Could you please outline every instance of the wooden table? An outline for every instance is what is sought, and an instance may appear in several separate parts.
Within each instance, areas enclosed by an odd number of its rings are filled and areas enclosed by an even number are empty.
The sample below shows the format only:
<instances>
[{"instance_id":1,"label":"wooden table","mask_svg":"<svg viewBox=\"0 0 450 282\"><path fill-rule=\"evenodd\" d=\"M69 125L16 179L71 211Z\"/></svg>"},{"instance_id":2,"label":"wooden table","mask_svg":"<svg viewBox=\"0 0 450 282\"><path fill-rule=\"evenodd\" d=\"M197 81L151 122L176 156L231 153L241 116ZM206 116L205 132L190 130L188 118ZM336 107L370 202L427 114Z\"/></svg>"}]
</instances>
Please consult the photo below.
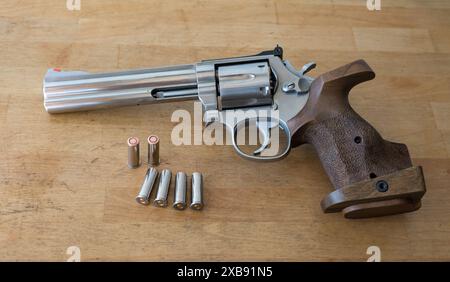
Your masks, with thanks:
<instances>
[{"instance_id":1,"label":"wooden table","mask_svg":"<svg viewBox=\"0 0 450 282\"><path fill-rule=\"evenodd\" d=\"M69 11L63 1L2 1L0 12L0 260L68 260L66 249L71 246L80 247L82 261L101 260L201 260L327 261L346 260L365 261L370 256L365 253L369 246L379 246L382 260L450 260L450 255L450 31L450 2L445 0L423 1L382 1L382 11L369 11L363 1L304 0L268 1L161 1L133 0L129 1L81 0L81 11ZM314 59L318 66L314 76L359 58L365 58L377 74L377 78L353 89L350 102L358 112L378 129L386 139L407 144L415 165L423 165L428 190L420 210L409 214L361 220L346 220L339 214L322 214L319 201L331 191L331 186L312 147L306 146L293 150L287 159L272 163L255 163L238 158L231 146L175 146L169 141L172 129L171 114L176 109L193 110L193 102L153 105L60 115L47 115L42 104L42 79L47 69L53 67L73 70L106 71L196 62L202 59L251 54L274 47L277 43L284 47L286 56L296 67ZM203 212L179 211L137 205L134 200L144 176L145 166L132 171L126 167L126 138L135 135L143 139L153 132L161 137L161 168L191 172L202 171L205 177L206 208Z\"/></svg>"}]
</instances>

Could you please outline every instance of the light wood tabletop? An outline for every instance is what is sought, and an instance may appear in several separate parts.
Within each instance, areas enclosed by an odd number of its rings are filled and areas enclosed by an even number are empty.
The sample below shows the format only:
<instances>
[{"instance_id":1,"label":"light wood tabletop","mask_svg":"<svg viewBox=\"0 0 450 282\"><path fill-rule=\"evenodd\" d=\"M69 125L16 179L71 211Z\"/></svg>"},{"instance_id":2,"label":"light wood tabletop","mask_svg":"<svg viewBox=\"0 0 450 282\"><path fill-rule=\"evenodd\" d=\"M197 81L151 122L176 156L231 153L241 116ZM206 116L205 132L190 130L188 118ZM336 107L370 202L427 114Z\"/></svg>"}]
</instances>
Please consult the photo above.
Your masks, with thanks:
<instances>
[{"instance_id":1,"label":"light wood tabletop","mask_svg":"<svg viewBox=\"0 0 450 282\"><path fill-rule=\"evenodd\" d=\"M67 261L72 245L80 249L82 261L184 261L260 260L267 261L365 261L370 257L366 250L371 246L380 247L382 260L450 260L450 2L445 0L423 1L381 1L381 10L369 11L364 1L304 0L151 1L147 0L114 1L100 0L81 0L81 10L68 10L65 1L5 0L0 5L0 261L22 260ZM171 141L171 115L177 109L194 110L191 101L56 115L47 114L43 106L42 81L47 68L59 67L65 70L109 71L192 63L207 59L254 54L272 48L280 43L291 63L298 67L310 61L318 63L311 75L315 76L360 58L364 58L377 74L375 79L357 86L350 94L350 101L355 110L375 127L388 140L407 144L414 164L423 166L427 188L420 210L407 214L359 220L345 220L341 214L322 214L320 200L333 190L313 148L308 145L293 149L288 157L278 162L261 163L244 160L237 155L231 146L174 146ZM132 170L127 168L127 137L136 136L144 140L150 133L161 137L161 169L203 173L206 205L203 211L165 209L139 205L134 201L146 172L145 166ZM148 149L141 145L141 158Z\"/></svg>"}]
</instances>

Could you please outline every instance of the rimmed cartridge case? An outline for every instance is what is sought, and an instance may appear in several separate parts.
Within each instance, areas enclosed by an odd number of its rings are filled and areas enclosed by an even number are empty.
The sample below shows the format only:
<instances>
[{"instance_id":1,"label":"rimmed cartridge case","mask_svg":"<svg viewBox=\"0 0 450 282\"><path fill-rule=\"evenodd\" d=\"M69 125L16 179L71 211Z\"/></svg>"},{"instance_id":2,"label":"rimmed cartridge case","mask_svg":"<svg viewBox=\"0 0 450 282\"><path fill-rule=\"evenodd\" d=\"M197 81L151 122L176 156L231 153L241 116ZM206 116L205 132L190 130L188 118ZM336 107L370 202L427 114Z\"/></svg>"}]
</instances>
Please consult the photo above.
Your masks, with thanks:
<instances>
[{"instance_id":1,"label":"rimmed cartridge case","mask_svg":"<svg viewBox=\"0 0 450 282\"><path fill-rule=\"evenodd\" d=\"M203 196L203 183L202 174L198 172L193 172L192 177L192 182L191 201L190 208L196 210L200 210L204 207Z\"/></svg>"},{"instance_id":2,"label":"rimmed cartridge case","mask_svg":"<svg viewBox=\"0 0 450 282\"><path fill-rule=\"evenodd\" d=\"M151 166L158 166L160 163L159 150L159 146L160 140L158 136L154 135L150 135L147 139L148 143L148 165Z\"/></svg>"},{"instance_id":3,"label":"rimmed cartridge case","mask_svg":"<svg viewBox=\"0 0 450 282\"><path fill-rule=\"evenodd\" d=\"M153 186L158 175L158 171L154 168L152 167L147 170L144 181L142 185L139 193L137 197L136 196L136 201L140 204L147 205L151 202L149 201Z\"/></svg>"},{"instance_id":4,"label":"rimmed cartridge case","mask_svg":"<svg viewBox=\"0 0 450 282\"><path fill-rule=\"evenodd\" d=\"M155 206L160 207L166 207L168 203L167 198L168 200L168 195L170 186L171 178L171 172L169 169L164 169L161 173L160 175L160 179L156 197L153 203Z\"/></svg>"},{"instance_id":5,"label":"rimmed cartridge case","mask_svg":"<svg viewBox=\"0 0 450 282\"><path fill-rule=\"evenodd\" d=\"M175 187L174 196L173 208L177 209L178 210L184 210L186 207L186 202L187 182L187 178L186 173L182 172L178 172L176 175Z\"/></svg>"},{"instance_id":6,"label":"rimmed cartridge case","mask_svg":"<svg viewBox=\"0 0 450 282\"><path fill-rule=\"evenodd\" d=\"M135 137L130 137L127 139L128 153L128 161L127 163L129 168L136 168L140 166L140 143L139 138Z\"/></svg>"}]
</instances>

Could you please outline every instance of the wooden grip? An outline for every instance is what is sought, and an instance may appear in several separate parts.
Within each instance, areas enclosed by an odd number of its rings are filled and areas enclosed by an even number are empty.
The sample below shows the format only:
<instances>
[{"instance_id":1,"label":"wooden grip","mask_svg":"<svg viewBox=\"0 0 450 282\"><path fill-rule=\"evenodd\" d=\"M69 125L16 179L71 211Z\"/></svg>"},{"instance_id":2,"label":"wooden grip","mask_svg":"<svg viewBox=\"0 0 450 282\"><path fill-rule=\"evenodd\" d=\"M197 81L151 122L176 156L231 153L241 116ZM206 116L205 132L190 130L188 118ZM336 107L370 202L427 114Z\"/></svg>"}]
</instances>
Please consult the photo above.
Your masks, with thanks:
<instances>
[{"instance_id":1,"label":"wooden grip","mask_svg":"<svg viewBox=\"0 0 450 282\"><path fill-rule=\"evenodd\" d=\"M420 208L420 200L425 191L425 187L421 168L413 169L413 177L411 173L412 163L406 145L387 141L383 139L377 131L351 108L348 98L349 91L357 84L374 78L375 74L365 61L359 60L322 75L312 82L308 102L299 114L288 122L291 134L293 148L307 142L314 146L326 172L336 190L322 201L322 207L325 212L343 211L345 216L349 218L369 217L406 212Z\"/></svg>"}]
</instances>

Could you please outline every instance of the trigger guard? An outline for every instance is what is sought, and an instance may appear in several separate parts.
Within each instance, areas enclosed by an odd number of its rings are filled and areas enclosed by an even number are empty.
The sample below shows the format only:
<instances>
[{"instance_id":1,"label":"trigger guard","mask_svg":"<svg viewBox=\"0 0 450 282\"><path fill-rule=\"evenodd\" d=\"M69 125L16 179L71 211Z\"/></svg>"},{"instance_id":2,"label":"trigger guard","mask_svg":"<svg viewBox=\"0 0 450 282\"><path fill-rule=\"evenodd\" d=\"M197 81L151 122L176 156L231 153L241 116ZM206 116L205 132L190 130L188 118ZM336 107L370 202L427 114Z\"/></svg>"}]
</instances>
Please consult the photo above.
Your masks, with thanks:
<instances>
[{"instance_id":1,"label":"trigger guard","mask_svg":"<svg viewBox=\"0 0 450 282\"><path fill-rule=\"evenodd\" d=\"M279 119L279 124L278 126L284 131L287 138L287 142L286 149L280 154L273 156L263 156L253 155L247 154L241 150L237 144L237 132L240 128L240 124L239 123L234 126L235 127L231 129L233 135L232 140L232 144L237 154L243 158L255 161L274 161L282 159L288 155L290 151L291 147L291 144L290 131L287 125L284 121L280 120Z\"/></svg>"}]
</instances>

